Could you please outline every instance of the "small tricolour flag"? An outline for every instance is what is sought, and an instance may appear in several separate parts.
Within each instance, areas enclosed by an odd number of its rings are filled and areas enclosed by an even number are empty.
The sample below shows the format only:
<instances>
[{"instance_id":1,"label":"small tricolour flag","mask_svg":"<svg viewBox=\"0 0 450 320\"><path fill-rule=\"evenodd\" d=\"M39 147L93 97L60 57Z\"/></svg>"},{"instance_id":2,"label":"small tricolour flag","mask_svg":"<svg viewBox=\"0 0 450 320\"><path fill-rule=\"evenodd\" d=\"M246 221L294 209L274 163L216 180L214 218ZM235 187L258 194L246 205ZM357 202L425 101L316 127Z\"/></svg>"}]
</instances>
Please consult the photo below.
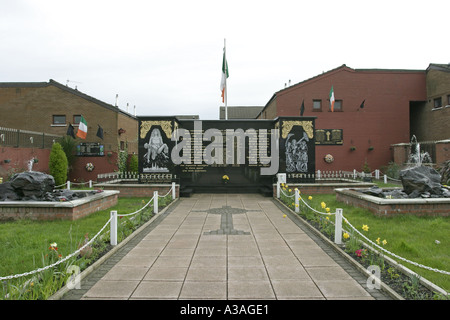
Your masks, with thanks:
<instances>
[{"instance_id":1,"label":"small tricolour flag","mask_svg":"<svg viewBox=\"0 0 450 320\"><path fill-rule=\"evenodd\" d=\"M334 112L334 107L335 99L333 86L332 86L329 94L330 106L331 111Z\"/></svg>"},{"instance_id":2,"label":"small tricolour flag","mask_svg":"<svg viewBox=\"0 0 450 320\"><path fill-rule=\"evenodd\" d=\"M225 101L225 96L226 84L226 80L229 76L228 65L227 66L226 55L226 51L224 46L223 60L222 67L222 75L220 88L221 92L222 100L223 104Z\"/></svg>"},{"instance_id":3,"label":"small tricolour flag","mask_svg":"<svg viewBox=\"0 0 450 320\"><path fill-rule=\"evenodd\" d=\"M78 130L76 136L82 139L86 139L88 127L87 128L87 123L83 116L82 115L79 124Z\"/></svg>"}]
</instances>

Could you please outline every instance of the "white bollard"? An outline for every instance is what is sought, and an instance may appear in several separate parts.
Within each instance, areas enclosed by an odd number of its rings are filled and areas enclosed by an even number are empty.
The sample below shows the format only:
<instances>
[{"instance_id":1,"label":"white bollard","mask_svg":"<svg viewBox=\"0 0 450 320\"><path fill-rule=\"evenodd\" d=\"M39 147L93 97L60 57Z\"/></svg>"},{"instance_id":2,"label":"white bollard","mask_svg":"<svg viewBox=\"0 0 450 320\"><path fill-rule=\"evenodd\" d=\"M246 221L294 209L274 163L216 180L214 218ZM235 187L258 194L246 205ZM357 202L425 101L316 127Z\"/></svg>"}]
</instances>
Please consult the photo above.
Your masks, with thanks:
<instances>
[{"instance_id":1,"label":"white bollard","mask_svg":"<svg viewBox=\"0 0 450 320\"><path fill-rule=\"evenodd\" d=\"M174 182L172 182L172 200L175 200L176 196L176 183Z\"/></svg>"},{"instance_id":2,"label":"white bollard","mask_svg":"<svg viewBox=\"0 0 450 320\"><path fill-rule=\"evenodd\" d=\"M111 219L110 224L110 243L112 246L116 246L117 244L117 211L110 211L110 215Z\"/></svg>"},{"instance_id":3,"label":"white bollard","mask_svg":"<svg viewBox=\"0 0 450 320\"><path fill-rule=\"evenodd\" d=\"M384 183L387 184L387 176L385 173L384 178Z\"/></svg>"},{"instance_id":4,"label":"white bollard","mask_svg":"<svg viewBox=\"0 0 450 320\"><path fill-rule=\"evenodd\" d=\"M158 212L158 191L154 191L153 201L154 205L154 213L157 214Z\"/></svg>"},{"instance_id":5,"label":"white bollard","mask_svg":"<svg viewBox=\"0 0 450 320\"><path fill-rule=\"evenodd\" d=\"M340 245L342 242L342 223L343 209L339 208L336 209L335 220L335 236L334 243Z\"/></svg>"},{"instance_id":6,"label":"white bollard","mask_svg":"<svg viewBox=\"0 0 450 320\"><path fill-rule=\"evenodd\" d=\"M89 188L92 188L92 180L89 180Z\"/></svg>"},{"instance_id":7,"label":"white bollard","mask_svg":"<svg viewBox=\"0 0 450 320\"><path fill-rule=\"evenodd\" d=\"M280 183L278 180L276 185L277 187L276 191L277 193L277 199L281 198L280 197Z\"/></svg>"},{"instance_id":8,"label":"white bollard","mask_svg":"<svg viewBox=\"0 0 450 320\"><path fill-rule=\"evenodd\" d=\"M71 181L67 181L67 189L70 190L71 183L69 182Z\"/></svg>"},{"instance_id":9,"label":"white bollard","mask_svg":"<svg viewBox=\"0 0 450 320\"><path fill-rule=\"evenodd\" d=\"M296 187L295 192L295 212L298 213L299 213L299 191Z\"/></svg>"}]
</instances>

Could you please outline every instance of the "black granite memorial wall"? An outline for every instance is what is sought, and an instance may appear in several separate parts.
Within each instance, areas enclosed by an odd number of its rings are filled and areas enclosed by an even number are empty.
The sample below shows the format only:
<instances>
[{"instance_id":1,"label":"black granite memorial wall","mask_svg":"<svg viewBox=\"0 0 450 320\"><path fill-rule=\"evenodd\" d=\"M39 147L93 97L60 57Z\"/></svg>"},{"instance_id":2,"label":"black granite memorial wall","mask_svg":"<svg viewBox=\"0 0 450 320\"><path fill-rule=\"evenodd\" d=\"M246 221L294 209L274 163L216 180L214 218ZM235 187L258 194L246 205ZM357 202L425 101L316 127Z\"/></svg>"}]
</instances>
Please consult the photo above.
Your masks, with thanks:
<instances>
[{"instance_id":1,"label":"black granite memorial wall","mask_svg":"<svg viewBox=\"0 0 450 320\"><path fill-rule=\"evenodd\" d=\"M175 117L139 117L139 179L141 183L165 183L174 181L180 184L181 194L192 192L259 192L272 194L272 186L279 172L287 173L287 182L314 181L315 163L314 117L285 117L272 120L180 120Z\"/></svg>"}]
</instances>

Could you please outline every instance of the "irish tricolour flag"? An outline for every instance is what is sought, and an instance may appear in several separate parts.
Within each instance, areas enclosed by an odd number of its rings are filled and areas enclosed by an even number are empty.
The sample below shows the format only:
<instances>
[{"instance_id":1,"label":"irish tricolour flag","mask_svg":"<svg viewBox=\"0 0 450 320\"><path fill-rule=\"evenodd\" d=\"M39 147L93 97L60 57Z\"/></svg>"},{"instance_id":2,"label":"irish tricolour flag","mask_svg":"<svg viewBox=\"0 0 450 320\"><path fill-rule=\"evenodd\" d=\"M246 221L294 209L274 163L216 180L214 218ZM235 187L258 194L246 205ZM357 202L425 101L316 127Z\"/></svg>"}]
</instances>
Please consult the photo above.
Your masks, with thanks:
<instances>
[{"instance_id":1,"label":"irish tricolour flag","mask_svg":"<svg viewBox=\"0 0 450 320\"><path fill-rule=\"evenodd\" d=\"M223 104L225 101L225 96L226 84L226 80L229 76L228 67L226 59L225 48L224 49L223 57L222 70L222 76L220 88L221 92L222 100Z\"/></svg>"},{"instance_id":2,"label":"irish tricolour flag","mask_svg":"<svg viewBox=\"0 0 450 320\"><path fill-rule=\"evenodd\" d=\"M333 86L332 86L329 94L330 106L331 111L334 112L334 108L335 98L334 93Z\"/></svg>"},{"instance_id":3,"label":"irish tricolour flag","mask_svg":"<svg viewBox=\"0 0 450 320\"><path fill-rule=\"evenodd\" d=\"M87 123L83 116L81 116L81 117L77 133L77 137L78 137L82 139L86 139L88 127L87 128Z\"/></svg>"}]
</instances>

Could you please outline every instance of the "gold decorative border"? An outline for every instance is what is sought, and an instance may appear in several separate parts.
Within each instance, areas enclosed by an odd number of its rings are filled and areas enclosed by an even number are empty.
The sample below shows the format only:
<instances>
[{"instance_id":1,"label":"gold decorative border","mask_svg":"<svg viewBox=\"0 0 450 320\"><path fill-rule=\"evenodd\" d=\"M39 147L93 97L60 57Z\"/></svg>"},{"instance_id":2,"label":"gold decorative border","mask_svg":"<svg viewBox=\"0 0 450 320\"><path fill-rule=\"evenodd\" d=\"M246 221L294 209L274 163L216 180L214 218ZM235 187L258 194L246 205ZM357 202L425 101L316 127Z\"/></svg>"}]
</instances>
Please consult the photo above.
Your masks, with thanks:
<instances>
[{"instance_id":1,"label":"gold decorative border","mask_svg":"<svg viewBox=\"0 0 450 320\"><path fill-rule=\"evenodd\" d=\"M167 137L167 138L171 139L172 135L172 121L164 121L160 120L162 121L143 121L141 122L140 133L140 138L144 139L150 130L152 126L159 125L165 133Z\"/></svg>"},{"instance_id":2,"label":"gold decorative border","mask_svg":"<svg viewBox=\"0 0 450 320\"><path fill-rule=\"evenodd\" d=\"M314 138L313 122L311 121L283 121L282 124L282 139L286 139L289 133L295 125L296 126L302 126L304 130L307 134L310 139Z\"/></svg>"}]
</instances>

